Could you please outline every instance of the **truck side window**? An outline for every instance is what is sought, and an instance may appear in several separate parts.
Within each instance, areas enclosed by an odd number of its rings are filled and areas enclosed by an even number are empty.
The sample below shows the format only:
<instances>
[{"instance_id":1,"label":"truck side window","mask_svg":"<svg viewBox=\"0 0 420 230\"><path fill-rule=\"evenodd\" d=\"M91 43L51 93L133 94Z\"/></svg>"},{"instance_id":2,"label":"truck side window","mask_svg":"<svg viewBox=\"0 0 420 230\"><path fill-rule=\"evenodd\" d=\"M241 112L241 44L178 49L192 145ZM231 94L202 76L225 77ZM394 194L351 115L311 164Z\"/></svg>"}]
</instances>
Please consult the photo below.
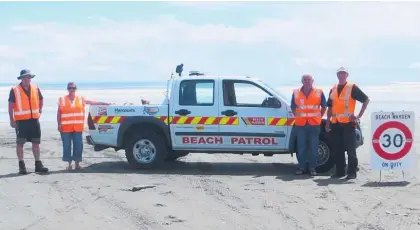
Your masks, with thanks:
<instances>
[{"instance_id":1,"label":"truck side window","mask_svg":"<svg viewBox=\"0 0 420 230\"><path fill-rule=\"evenodd\" d=\"M269 92L266 91L262 88L255 84L255 83L243 80L223 80L223 87L224 105L227 106L251 107L264 107L262 104L267 97L272 96Z\"/></svg>"},{"instance_id":2,"label":"truck side window","mask_svg":"<svg viewBox=\"0 0 420 230\"><path fill-rule=\"evenodd\" d=\"M180 83L179 100L179 105L198 106L214 106L214 87L215 85L214 80L184 80Z\"/></svg>"}]
</instances>

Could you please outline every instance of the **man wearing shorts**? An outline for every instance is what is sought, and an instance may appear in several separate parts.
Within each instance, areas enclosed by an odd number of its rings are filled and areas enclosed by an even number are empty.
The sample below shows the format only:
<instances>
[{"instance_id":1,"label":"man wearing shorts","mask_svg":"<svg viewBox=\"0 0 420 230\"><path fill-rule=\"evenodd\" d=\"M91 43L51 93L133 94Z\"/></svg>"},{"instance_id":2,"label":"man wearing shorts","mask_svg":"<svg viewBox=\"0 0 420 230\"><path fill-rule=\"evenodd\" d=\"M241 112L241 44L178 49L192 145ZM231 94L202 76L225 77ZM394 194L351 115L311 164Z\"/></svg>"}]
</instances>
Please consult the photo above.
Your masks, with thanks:
<instances>
[{"instance_id":1,"label":"man wearing shorts","mask_svg":"<svg viewBox=\"0 0 420 230\"><path fill-rule=\"evenodd\" d=\"M32 142L32 149L35 160L35 172L43 173L48 172L48 168L44 167L40 159L40 148L39 148L41 136L39 118L42 112L43 102L43 97L38 87L31 83L31 79L35 77L30 71L25 69L20 72L20 76L16 79L21 80L20 84L13 87L12 88L9 95L9 112L10 124L12 128L15 128L17 137L16 142L17 144L16 151L19 162L19 174L27 174L27 170L23 158L23 147L26 142Z\"/></svg>"}]
</instances>

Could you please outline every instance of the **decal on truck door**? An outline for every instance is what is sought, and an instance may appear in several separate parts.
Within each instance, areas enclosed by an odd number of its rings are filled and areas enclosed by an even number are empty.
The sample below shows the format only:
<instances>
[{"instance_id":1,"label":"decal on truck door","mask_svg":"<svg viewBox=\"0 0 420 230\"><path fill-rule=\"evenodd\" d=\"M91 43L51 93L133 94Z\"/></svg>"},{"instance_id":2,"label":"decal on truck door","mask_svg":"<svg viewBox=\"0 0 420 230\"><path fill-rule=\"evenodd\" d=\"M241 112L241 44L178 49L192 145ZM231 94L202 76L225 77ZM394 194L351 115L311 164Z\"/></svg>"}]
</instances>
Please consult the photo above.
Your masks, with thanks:
<instances>
[{"instance_id":1,"label":"decal on truck door","mask_svg":"<svg viewBox=\"0 0 420 230\"><path fill-rule=\"evenodd\" d=\"M203 125L239 125L239 117L203 117L173 116L157 116L155 117L165 122L165 124L182 124ZM296 118L274 117L270 117L266 119L265 117L241 117L242 121L247 125L257 125L280 126L293 126Z\"/></svg>"},{"instance_id":2,"label":"decal on truck door","mask_svg":"<svg viewBox=\"0 0 420 230\"><path fill-rule=\"evenodd\" d=\"M242 117L243 122L247 125L266 125L265 117Z\"/></svg>"},{"instance_id":3,"label":"decal on truck door","mask_svg":"<svg viewBox=\"0 0 420 230\"><path fill-rule=\"evenodd\" d=\"M268 125L271 126L293 126L295 122L295 118L285 118L269 117L268 120Z\"/></svg>"},{"instance_id":4,"label":"decal on truck door","mask_svg":"<svg viewBox=\"0 0 420 230\"><path fill-rule=\"evenodd\" d=\"M239 125L239 118L237 117L204 117L196 116L192 117L184 116L176 116L172 117L162 116L155 117L163 121L167 124L169 124L167 123L173 124L204 125Z\"/></svg>"},{"instance_id":5,"label":"decal on truck door","mask_svg":"<svg viewBox=\"0 0 420 230\"><path fill-rule=\"evenodd\" d=\"M182 144L186 145L191 144L202 144L206 145L211 144L219 144L240 145L279 145L274 137L246 137L236 136L232 137L214 136L183 136L182 139Z\"/></svg>"},{"instance_id":6,"label":"decal on truck door","mask_svg":"<svg viewBox=\"0 0 420 230\"><path fill-rule=\"evenodd\" d=\"M92 119L94 123L101 124L118 124L123 122L127 117L123 116L93 116Z\"/></svg>"}]
</instances>

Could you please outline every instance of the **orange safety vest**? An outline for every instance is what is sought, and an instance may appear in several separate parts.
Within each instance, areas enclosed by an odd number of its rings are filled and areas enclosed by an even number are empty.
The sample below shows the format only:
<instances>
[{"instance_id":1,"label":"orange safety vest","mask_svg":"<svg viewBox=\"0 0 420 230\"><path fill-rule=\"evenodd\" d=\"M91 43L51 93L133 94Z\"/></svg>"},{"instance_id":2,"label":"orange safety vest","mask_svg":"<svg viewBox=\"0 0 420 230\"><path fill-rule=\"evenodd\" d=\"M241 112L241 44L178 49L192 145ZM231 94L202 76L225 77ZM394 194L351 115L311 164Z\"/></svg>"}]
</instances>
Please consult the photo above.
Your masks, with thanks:
<instances>
[{"instance_id":1,"label":"orange safety vest","mask_svg":"<svg viewBox=\"0 0 420 230\"><path fill-rule=\"evenodd\" d=\"M296 105L295 114L295 126L304 126L308 122L309 125L320 125L322 120L321 113L321 100L322 90L313 88L311 92L308 97L299 89L294 90L294 100Z\"/></svg>"},{"instance_id":2,"label":"orange safety vest","mask_svg":"<svg viewBox=\"0 0 420 230\"><path fill-rule=\"evenodd\" d=\"M76 96L73 102L71 102L68 96L64 96L59 98L59 108L61 116L60 118L61 122L61 132L83 132L84 128L85 108L85 101L84 97L80 96Z\"/></svg>"},{"instance_id":3,"label":"orange safety vest","mask_svg":"<svg viewBox=\"0 0 420 230\"><path fill-rule=\"evenodd\" d=\"M22 86L20 84L13 87L14 97L15 95L15 101L13 109L14 113L14 119L18 121L21 120L37 119L40 117L39 104L39 97L38 88L35 84L30 84L29 88L30 92L30 99L28 96L25 92Z\"/></svg>"},{"instance_id":4,"label":"orange safety vest","mask_svg":"<svg viewBox=\"0 0 420 230\"><path fill-rule=\"evenodd\" d=\"M331 122L334 123L347 123L351 122L350 119L350 115L354 113L355 111L356 100L354 100L351 96L351 94L354 84L347 83L344 87L339 96L336 84L333 88L330 95L330 99L332 100L332 111Z\"/></svg>"}]
</instances>

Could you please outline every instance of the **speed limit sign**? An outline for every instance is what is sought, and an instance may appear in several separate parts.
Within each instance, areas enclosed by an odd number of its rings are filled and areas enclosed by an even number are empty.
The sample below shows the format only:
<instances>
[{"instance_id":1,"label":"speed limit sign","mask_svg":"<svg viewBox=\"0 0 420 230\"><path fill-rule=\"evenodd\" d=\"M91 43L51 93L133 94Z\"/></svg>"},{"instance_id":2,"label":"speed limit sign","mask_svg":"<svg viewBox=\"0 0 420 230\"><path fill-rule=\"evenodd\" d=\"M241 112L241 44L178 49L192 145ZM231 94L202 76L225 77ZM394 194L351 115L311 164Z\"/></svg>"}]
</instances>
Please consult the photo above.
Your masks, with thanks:
<instances>
[{"instance_id":1,"label":"speed limit sign","mask_svg":"<svg viewBox=\"0 0 420 230\"><path fill-rule=\"evenodd\" d=\"M372 113L371 120L372 141L371 142L371 165L373 169L388 170L398 169L399 170L403 170L411 167L413 147L414 143L413 144L415 117L414 112L398 111L394 112L378 112Z\"/></svg>"}]
</instances>

